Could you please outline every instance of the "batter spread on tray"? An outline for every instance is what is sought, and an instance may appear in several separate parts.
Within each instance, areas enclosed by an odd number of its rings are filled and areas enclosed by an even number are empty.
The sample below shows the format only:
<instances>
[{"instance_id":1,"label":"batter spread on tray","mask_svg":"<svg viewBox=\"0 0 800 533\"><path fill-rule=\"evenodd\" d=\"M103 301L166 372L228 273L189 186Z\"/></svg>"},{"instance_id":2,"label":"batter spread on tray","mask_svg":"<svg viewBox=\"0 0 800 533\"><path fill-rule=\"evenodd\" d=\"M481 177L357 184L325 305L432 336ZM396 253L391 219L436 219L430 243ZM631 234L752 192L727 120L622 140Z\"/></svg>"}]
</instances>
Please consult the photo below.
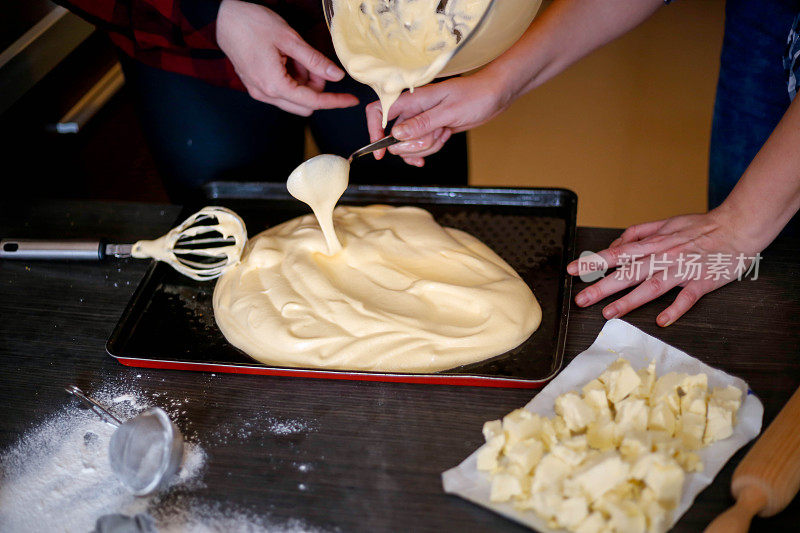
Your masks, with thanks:
<instances>
[{"instance_id":1,"label":"batter spread on tray","mask_svg":"<svg viewBox=\"0 0 800 533\"><path fill-rule=\"evenodd\" d=\"M327 241L314 214L295 218L259 234L248 242L240 264L230 269L218 280L213 297L215 319L228 341L261 362L281 366L350 370L424 373L445 370L502 354L524 342L540 325L541 309L529 287L507 263L472 235L439 225L427 211L418 208L379 206L335 208L330 227L336 231ZM316 212L321 221L330 217L330 211L342 192L342 176L315 175L315 171L344 173L345 187L349 165L330 159L337 156L320 156L302 165L290 180L290 192L303 199L317 198Z\"/></svg>"}]
</instances>

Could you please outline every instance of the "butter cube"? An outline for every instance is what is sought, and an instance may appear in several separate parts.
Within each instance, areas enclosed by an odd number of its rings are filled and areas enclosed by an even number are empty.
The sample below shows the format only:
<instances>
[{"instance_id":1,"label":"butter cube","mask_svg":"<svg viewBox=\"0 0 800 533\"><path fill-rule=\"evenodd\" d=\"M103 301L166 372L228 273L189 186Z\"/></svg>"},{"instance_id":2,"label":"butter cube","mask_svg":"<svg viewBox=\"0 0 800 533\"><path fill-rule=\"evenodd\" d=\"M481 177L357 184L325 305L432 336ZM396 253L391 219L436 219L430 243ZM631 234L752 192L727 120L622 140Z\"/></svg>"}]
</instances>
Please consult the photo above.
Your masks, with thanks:
<instances>
[{"instance_id":1,"label":"butter cube","mask_svg":"<svg viewBox=\"0 0 800 533\"><path fill-rule=\"evenodd\" d=\"M547 521L553 520L564 499L557 491L553 490L532 491L531 495L525 503L525 506L532 509Z\"/></svg>"},{"instance_id":2,"label":"butter cube","mask_svg":"<svg viewBox=\"0 0 800 533\"><path fill-rule=\"evenodd\" d=\"M495 471L498 467L498 459L505 443L505 436L503 431L501 422L498 420L486 422L481 430L487 443L479 449L477 457L477 468L481 470L490 471Z\"/></svg>"},{"instance_id":3,"label":"butter cube","mask_svg":"<svg viewBox=\"0 0 800 533\"><path fill-rule=\"evenodd\" d=\"M561 415L557 415L552 418L552 425L555 432L555 435L558 441L565 440L571 438L571 432L562 416Z\"/></svg>"},{"instance_id":4,"label":"butter cube","mask_svg":"<svg viewBox=\"0 0 800 533\"><path fill-rule=\"evenodd\" d=\"M583 497L571 497L563 500L557 510L554 517L559 526L570 529L573 529L586 519L589 513L589 508L587 500Z\"/></svg>"},{"instance_id":5,"label":"butter cube","mask_svg":"<svg viewBox=\"0 0 800 533\"><path fill-rule=\"evenodd\" d=\"M665 403L658 403L650 409L648 420L648 429L652 430L661 431L669 435L674 435L676 422L675 414L672 411Z\"/></svg>"},{"instance_id":6,"label":"butter cube","mask_svg":"<svg viewBox=\"0 0 800 533\"><path fill-rule=\"evenodd\" d=\"M678 395L678 387L688 375L682 373L670 372L657 379L654 386L649 405L654 406L664 402L671 410L676 415L680 413L680 399Z\"/></svg>"},{"instance_id":7,"label":"butter cube","mask_svg":"<svg viewBox=\"0 0 800 533\"><path fill-rule=\"evenodd\" d=\"M712 402L708 407L707 422L703 439L703 444L709 444L718 440L726 439L732 435L733 431L733 412Z\"/></svg>"},{"instance_id":8,"label":"butter cube","mask_svg":"<svg viewBox=\"0 0 800 533\"><path fill-rule=\"evenodd\" d=\"M609 515L609 529L617 533L646 533L646 519L644 513L634 502L627 500L616 502L605 502L599 507Z\"/></svg>"},{"instance_id":9,"label":"butter cube","mask_svg":"<svg viewBox=\"0 0 800 533\"><path fill-rule=\"evenodd\" d=\"M498 473L493 476L491 485L490 500L493 502L504 502L510 500L513 496L523 495L523 486L519 477L505 473Z\"/></svg>"},{"instance_id":10,"label":"butter cube","mask_svg":"<svg viewBox=\"0 0 800 533\"><path fill-rule=\"evenodd\" d=\"M679 392L681 403L681 414L692 413L702 416L706 416L707 410L707 397L705 389L693 388L686 390L681 396L680 392L683 388L679 388Z\"/></svg>"},{"instance_id":11,"label":"butter cube","mask_svg":"<svg viewBox=\"0 0 800 533\"><path fill-rule=\"evenodd\" d=\"M616 404L616 416L615 420L617 433L620 438L626 433L632 431L645 431L648 423L648 409L645 400L633 397L629 397L621 401Z\"/></svg>"},{"instance_id":12,"label":"butter cube","mask_svg":"<svg viewBox=\"0 0 800 533\"><path fill-rule=\"evenodd\" d=\"M541 432L543 420L540 416L524 409L520 408L513 411L503 418L502 425L506 440L506 445L509 447L515 443L535 436Z\"/></svg>"},{"instance_id":13,"label":"butter cube","mask_svg":"<svg viewBox=\"0 0 800 533\"><path fill-rule=\"evenodd\" d=\"M742 399L742 393L740 389L734 386L730 385L723 388L715 388L712 392L710 398L709 403L726 409L732 412L732 420L735 425L736 419L736 414L741 405Z\"/></svg>"},{"instance_id":14,"label":"butter cube","mask_svg":"<svg viewBox=\"0 0 800 533\"><path fill-rule=\"evenodd\" d=\"M672 455L684 471L689 472L701 472L704 470L704 466L699 456L693 452L681 450L675 450L677 451Z\"/></svg>"},{"instance_id":15,"label":"butter cube","mask_svg":"<svg viewBox=\"0 0 800 533\"><path fill-rule=\"evenodd\" d=\"M582 388L582 392L584 396L589 392L593 390L600 390L605 392L606 388L605 386L599 379L595 378L589 382Z\"/></svg>"},{"instance_id":16,"label":"butter cube","mask_svg":"<svg viewBox=\"0 0 800 533\"><path fill-rule=\"evenodd\" d=\"M655 362L654 360L650 362L647 368L639 370L637 373L641 380L640 386L632 393L637 397L644 399L649 399L652 393L656 378L655 375Z\"/></svg>"},{"instance_id":17,"label":"butter cube","mask_svg":"<svg viewBox=\"0 0 800 533\"><path fill-rule=\"evenodd\" d=\"M612 449L616 446L615 426L611 419L601 418L589 424L586 434L588 446L598 450L605 451Z\"/></svg>"},{"instance_id":18,"label":"butter cube","mask_svg":"<svg viewBox=\"0 0 800 533\"><path fill-rule=\"evenodd\" d=\"M576 450L562 443L560 443L552 448L551 453L572 467L580 465L587 457L587 450Z\"/></svg>"},{"instance_id":19,"label":"butter cube","mask_svg":"<svg viewBox=\"0 0 800 533\"><path fill-rule=\"evenodd\" d=\"M554 421L548 418L544 418L541 422L540 432L535 436L545 444L545 448L548 450L554 446L558 441L557 433L556 433Z\"/></svg>"},{"instance_id":20,"label":"butter cube","mask_svg":"<svg viewBox=\"0 0 800 533\"><path fill-rule=\"evenodd\" d=\"M531 492L533 493L548 489L552 487L560 487L563 480L570 472L573 469L559 457L551 453L547 453L539 462L535 468L533 477L531 481Z\"/></svg>"},{"instance_id":21,"label":"butter cube","mask_svg":"<svg viewBox=\"0 0 800 533\"><path fill-rule=\"evenodd\" d=\"M619 449L621 456L626 460L631 462L636 461L639 457L650 453L652 448L649 436L646 432L631 432L622 439Z\"/></svg>"},{"instance_id":22,"label":"butter cube","mask_svg":"<svg viewBox=\"0 0 800 533\"><path fill-rule=\"evenodd\" d=\"M667 509L661 506L657 501L643 498L640 503L640 507L645 515L647 522L647 533L664 533L668 529L670 514ZM645 491L653 492L646 488Z\"/></svg>"},{"instance_id":23,"label":"butter cube","mask_svg":"<svg viewBox=\"0 0 800 533\"><path fill-rule=\"evenodd\" d=\"M493 472L497 470L499 465L498 460L504 444L504 437L501 435L493 438L479 449L477 457L477 468L480 470Z\"/></svg>"},{"instance_id":24,"label":"butter cube","mask_svg":"<svg viewBox=\"0 0 800 533\"><path fill-rule=\"evenodd\" d=\"M598 388L593 387L587 389L588 385L583 390L583 401L595 411L595 418L604 417L610 417L610 407L604 386L597 380L593 380L590 384L594 382L600 387Z\"/></svg>"},{"instance_id":25,"label":"butter cube","mask_svg":"<svg viewBox=\"0 0 800 533\"><path fill-rule=\"evenodd\" d=\"M555 401L555 412L563 417L567 427L570 431L577 432L583 431L587 425L596 419L596 413L578 394L571 392L559 396Z\"/></svg>"},{"instance_id":26,"label":"butter cube","mask_svg":"<svg viewBox=\"0 0 800 533\"><path fill-rule=\"evenodd\" d=\"M495 437L503 436L504 440L504 435L502 426L502 422L499 420L495 420L493 421L489 421L483 424L482 433L487 443L491 441Z\"/></svg>"},{"instance_id":27,"label":"butter cube","mask_svg":"<svg viewBox=\"0 0 800 533\"><path fill-rule=\"evenodd\" d=\"M609 531L607 521L603 515L599 512L593 511L578 525L574 529L575 533L604 533Z\"/></svg>"},{"instance_id":28,"label":"butter cube","mask_svg":"<svg viewBox=\"0 0 800 533\"><path fill-rule=\"evenodd\" d=\"M516 443L506 450L505 454L507 459L510 464L517 465L523 475L528 475L531 471L540 461L544 453L544 446L542 442L536 439L527 439L527 440Z\"/></svg>"},{"instance_id":29,"label":"butter cube","mask_svg":"<svg viewBox=\"0 0 800 533\"><path fill-rule=\"evenodd\" d=\"M642 480L652 492L655 499L663 505L674 507L680 499L685 475L679 464L673 459L661 453L652 453L639 459L631 471L631 477Z\"/></svg>"},{"instance_id":30,"label":"butter cube","mask_svg":"<svg viewBox=\"0 0 800 533\"><path fill-rule=\"evenodd\" d=\"M703 437L705 433L706 417L689 411L681 416L676 429L676 437L680 438L684 446L690 449L698 449L702 447Z\"/></svg>"},{"instance_id":31,"label":"butter cube","mask_svg":"<svg viewBox=\"0 0 800 533\"><path fill-rule=\"evenodd\" d=\"M615 404L623 399L633 392L641 383L641 379L627 361L623 359L618 359L607 368L598 378L606 387L608 399Z\"/></svg>"},{"instance_id":32,"label":"butter cube","mask_svg":"<svg viewBox=\"0 0 800 533\"><path fill-rule=\"evenodd\" d=\"M630 468L616 452L608 452L589 461L577 470L572 479L584 492L592 503L613 487L625 481L628 475Z\"/></svg>"},{"instance_id":33,"label":"butter cube","mask_svg":"<svg viewBox=\"0 0 800 533\"><path fill-rule=\"evenodd\" d=\"M689 375L684 378L681 382L680 387L685 393L693 389L698 389L703 391L707 391L707 375L703 373L698 373L700 374Z\"/></svg>"},{"instance_id":34,"label":"butter cube","mask_svg":"<svg viewBox=\"0 0 800 533\"><path fill-rule=\"evenodd\" d=\"M589 451L588 441L586 435L577 435L563 442L563 444L573 450L578 451Z\"/></svg>"}]
</instances>

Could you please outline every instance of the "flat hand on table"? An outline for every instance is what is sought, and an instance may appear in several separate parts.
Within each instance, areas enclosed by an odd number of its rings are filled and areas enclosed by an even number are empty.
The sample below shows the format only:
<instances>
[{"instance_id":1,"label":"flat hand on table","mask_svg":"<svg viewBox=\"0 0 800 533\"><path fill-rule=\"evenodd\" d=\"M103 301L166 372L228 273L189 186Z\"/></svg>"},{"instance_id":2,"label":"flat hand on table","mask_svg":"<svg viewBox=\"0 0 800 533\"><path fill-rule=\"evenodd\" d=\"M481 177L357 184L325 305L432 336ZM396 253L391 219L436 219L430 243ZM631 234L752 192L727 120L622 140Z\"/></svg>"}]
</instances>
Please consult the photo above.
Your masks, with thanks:
<instances>
[{"instance_id":1,"label":"flat hand on table","mask_svg":"<svg viewBox=\"0 0 800 533\"><path fill-rule=\"evenodd\" d=\"M350 107L359 104L355 95L323 92L326 82L342 80L345 73L330 60L303 40L280 16L266 7L237 0L222 0L217 20L217 39L219 46L232 62L238 75L253 98L297 115L308 116L316 110Z\"/></svg>"},{"instance_id":2,"label":"flat hand on table","mask_svg":"<svg viewBox=\"0 0 800 533\"><path fill-rule=\"evenodd\" d=\"M496 78L485 71L481 71L473 75L455 78L415 89L414 93L405 92L391 108L387 120L398 119L391 132L394 137L404 141L389 148L390 153L400 156L408 164L419 167L424 166L424 158L441 150L452 134L468 130L486 122L498 115L510 104L511 98L506 97L503 88ZM366 113L371 143L385 137L380 103L374 102L367 106ZM376 160L384 157L386 150L374 152Z\"/></svg>"},{"instance_id":3,"label":"flat hand on table","mask_svg":"<svg viewBox=\"0 0 800 533\"><path fill-rule=\"evenodd\" d=\"M602 312L606 319L618 318L676 287L682 287L674 302L659 314L655 322L662 327L668 326L684 314L704 295L744 275L756 256L767 244L749 236L739 226L745 222L735 220L721 208L705 214L683 215L630 227L606 249L599 252L595 256L573 261L566 267L570 275L585 275L590 271L585 266L593 260L607 263L608 268L620 267L615 271L578 293L574 299L579 307L586 307L622 290L635 286L634 290L605 307ZM637 260L641 268L634 268Z\"/></svg>"}]
</instances>

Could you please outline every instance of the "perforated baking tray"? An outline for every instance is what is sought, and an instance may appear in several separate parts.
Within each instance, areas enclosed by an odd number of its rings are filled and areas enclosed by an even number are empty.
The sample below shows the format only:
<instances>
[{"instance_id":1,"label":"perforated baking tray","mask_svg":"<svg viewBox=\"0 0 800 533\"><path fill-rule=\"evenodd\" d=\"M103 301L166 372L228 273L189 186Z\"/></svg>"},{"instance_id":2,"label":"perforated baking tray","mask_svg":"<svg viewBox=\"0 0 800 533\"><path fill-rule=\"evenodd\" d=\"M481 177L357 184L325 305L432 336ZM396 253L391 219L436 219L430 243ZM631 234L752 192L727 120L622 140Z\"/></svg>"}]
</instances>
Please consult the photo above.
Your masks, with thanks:
<instances>
[{"instance_id":1,"label":"perforated baking tray","mask_svg":"<svg viewBox=\"0 0 800 533\"><path fill-rule=\"evenodd\" d=\"M213 317L212 299L214 282L197 282L184 277L163 264L153 263L135 292L107 343L107 353L129 366L304 377L505 387L539 388L561 369L569 312L570 278L564 269L574 254L577 196L566 189L450 188L350 186L340 203L351 205L387 204L392 205L412 205L429 210L442 225L461 229L479 238L511 265L530 286L541 305L543 314L541 326L528 340L514 350L488 360L432 374L414 374L321 370L270 366L257 362L227 342L217 327ZM211 203L232 208L245 220L249 234L254 235L269 227L309 212L308 208L288 195L284 184L215 182L205 188ZM195 208L187 208L181 217L188 216Z\"/></svg>"}]
</instances>

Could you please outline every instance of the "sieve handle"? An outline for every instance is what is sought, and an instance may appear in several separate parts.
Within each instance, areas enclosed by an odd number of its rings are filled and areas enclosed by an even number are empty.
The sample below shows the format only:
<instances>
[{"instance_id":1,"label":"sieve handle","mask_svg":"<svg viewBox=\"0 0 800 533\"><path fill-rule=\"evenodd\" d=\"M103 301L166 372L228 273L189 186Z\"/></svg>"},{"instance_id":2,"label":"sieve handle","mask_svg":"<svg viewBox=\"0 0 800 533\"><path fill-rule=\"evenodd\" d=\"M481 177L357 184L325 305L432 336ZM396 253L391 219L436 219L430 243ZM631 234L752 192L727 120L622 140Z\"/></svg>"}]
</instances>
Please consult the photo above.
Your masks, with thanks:
<instances>
[{"instance_id":1,"label":"sieve handle","mask_svg":"<svg viewBox=\"0 0 800 533\"><path fill-rule=\"evenodd\" d=\"M77 397L82 401L96 414L105 422L115 427L122 426L123 422L109 411L107 408L92 398L86 395L80 388L73 384L65 387L66 392Z\"/></svg>"},{"instance_id":2,"label":"sieve handle","mask_svg":"<svg viewBox=\"0 0 800 533\"><path fill-rule=\"evenodd\" d=\"M97 261L105 259L105 243L98 240L44 240L22 239L2 239L0 243L0 259L36 260L64 260Z\"/></svg>"}]
</instances>

